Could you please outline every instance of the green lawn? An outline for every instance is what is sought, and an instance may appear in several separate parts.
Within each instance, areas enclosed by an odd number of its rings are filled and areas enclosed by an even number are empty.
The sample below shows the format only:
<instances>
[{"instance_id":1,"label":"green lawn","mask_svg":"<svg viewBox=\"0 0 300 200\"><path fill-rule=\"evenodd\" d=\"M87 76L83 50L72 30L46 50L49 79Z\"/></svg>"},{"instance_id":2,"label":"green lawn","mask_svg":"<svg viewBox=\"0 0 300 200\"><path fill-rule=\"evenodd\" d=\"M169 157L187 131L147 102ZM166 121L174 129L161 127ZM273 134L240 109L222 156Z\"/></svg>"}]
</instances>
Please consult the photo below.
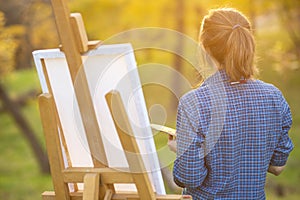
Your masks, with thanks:
<instances>
[{"instance_id":1,"label":"green lawn","mask_svg":"<svg viewBox=\"0 0 300 200\"><path fill-rule=\"evenodd\" d=\"M0 193L0 199L13 200L24 200L41 199L41 195L42 191L53 188L50 175L40 174L39 167L27 142L11 117L5 113L0 113ZM5 83L5 85L10 92L10 96L14 98L23 93L34 88L39 89L39 83L34 70L30 70L12 74L1 80ZM32 100L21 110L26 119L31 125L44 147L43 135L37 107L37 100Z\"/></svg>"}]
</instances>

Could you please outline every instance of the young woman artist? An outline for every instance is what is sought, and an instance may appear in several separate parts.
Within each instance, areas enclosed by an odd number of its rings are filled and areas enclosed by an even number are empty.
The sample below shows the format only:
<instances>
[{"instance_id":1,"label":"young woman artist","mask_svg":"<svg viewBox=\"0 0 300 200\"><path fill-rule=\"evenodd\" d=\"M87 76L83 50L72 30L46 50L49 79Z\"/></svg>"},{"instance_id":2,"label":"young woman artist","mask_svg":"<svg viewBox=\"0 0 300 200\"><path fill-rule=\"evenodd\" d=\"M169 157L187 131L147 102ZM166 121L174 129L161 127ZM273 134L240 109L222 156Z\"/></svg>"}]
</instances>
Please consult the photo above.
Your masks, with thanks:
<instances>
[{"instance_id":1,"label":"young woman artist","mask_svg":"<svg viewBox=\"0 0 300 200\"><path fill-rule=\"evenodd\" d=\"M193 199L266 199L264 190L267 172L279 175L284 168L289 154L293 150L293 145L288 135L292 122L289 106L279 89L260 80L254 79L255 69L254 63L255 51L255 42L249 20L239 11L230 8L212 9L202 22L199 39L206 58L217 68L216 72L204 81L202 85L196 89L189 92L182 97L179 102L177 118L177 140L169 140L169 147L178 153L174 165L173 174L175 183L179 186L185 188L183 193L192 195Z\"/></svg>"}]
</instances>

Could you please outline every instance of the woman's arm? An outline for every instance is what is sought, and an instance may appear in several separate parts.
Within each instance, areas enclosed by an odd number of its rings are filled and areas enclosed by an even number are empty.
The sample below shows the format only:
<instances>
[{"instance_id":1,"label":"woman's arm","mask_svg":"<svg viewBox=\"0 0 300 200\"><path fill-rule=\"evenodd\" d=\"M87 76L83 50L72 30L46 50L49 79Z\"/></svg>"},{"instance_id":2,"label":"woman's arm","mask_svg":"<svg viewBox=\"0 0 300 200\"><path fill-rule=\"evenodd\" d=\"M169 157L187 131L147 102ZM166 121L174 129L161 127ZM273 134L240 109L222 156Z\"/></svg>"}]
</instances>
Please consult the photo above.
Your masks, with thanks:
<instances>
[{"instance_id":1,"label":"woman's arm","mask_svg":"<svg viewBox=\"0 0 300 200\"><path fill-rule=\"evenodd\" d=\"M284 170L288 157L294 146L288 134L292 124L292 118L289 106L285 99L284 98L280 93L282 112L282 126L281 135L279 139L276 147L272 156L268 170L268 172L269 172L277 176Z\"/></svg>"},{"instance_id":2,"label":"woman's arm","mask_svg":"<svg viewBox=\"0 0 300 200\"><path fill-rule=\"evenodd\" d=\"M204 155L204 136L198 131L199 123L198 117L199 115L194 107L196 104L192 102L195 98L189 99L191 98L185 99L180 101L178 106L177 119L176 129L177 133L176 141L172 140L169 140L169 146L171 146L171 149L175 150L175 145L177 142L177 157L174 163L173 174L175 183L180 187L196 188L202 184L204 180L207 175L207 170L205 166Z\"/></svg>"}]
</instances>

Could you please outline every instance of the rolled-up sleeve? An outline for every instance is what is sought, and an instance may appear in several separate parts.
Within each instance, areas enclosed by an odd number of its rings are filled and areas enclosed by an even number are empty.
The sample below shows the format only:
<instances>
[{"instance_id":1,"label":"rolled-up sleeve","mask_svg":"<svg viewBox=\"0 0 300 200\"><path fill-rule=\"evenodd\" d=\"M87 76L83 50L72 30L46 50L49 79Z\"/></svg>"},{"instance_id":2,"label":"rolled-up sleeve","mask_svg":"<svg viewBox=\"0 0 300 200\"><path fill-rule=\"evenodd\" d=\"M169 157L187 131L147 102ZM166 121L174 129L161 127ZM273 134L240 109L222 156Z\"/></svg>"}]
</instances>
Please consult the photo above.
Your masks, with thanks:
<instances>
[{"instance_id":1,"label":"rolled-up sleeve","mask_svg":"<svg viewBox=\"0 0 300 200\"><path fill-rule=\"evenodd\" d=\"M288 134L292 124L292 118L289 106L283 96L281 96L282 124L282 128L280 137L270 162L270 165L275 166L283 166L286 164L288 157L290 153L293 149L294 147L292 142Z\"/></svg>"},{"instance_id":2,"label":"rolled-up sleeve","mask_svg":"<svg viewBox=\"0 0 300 200\"><path fill-rule=\"evenodd\" d=\"M174 167L173 171L174 181L177 185L181 187L185 187L194 188L200 186L204 180L207 174L207 170L205 166L204 159L204 136L199 133L199 128L196 109L188 105L194 105L189 103L187 106L184 106L181 101L178 106L177 121L177 158L174 163Z\"/></svg>"}]
</instances>

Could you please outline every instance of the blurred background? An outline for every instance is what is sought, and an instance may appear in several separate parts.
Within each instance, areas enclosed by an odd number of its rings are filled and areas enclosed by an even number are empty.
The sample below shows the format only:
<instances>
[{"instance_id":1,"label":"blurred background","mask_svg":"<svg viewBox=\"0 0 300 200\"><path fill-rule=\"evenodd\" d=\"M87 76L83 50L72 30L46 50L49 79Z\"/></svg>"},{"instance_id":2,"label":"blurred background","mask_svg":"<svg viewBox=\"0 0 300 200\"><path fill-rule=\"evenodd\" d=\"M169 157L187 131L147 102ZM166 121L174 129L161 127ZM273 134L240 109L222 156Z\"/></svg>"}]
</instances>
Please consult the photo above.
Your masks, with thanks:
<instances>
[{"instance_id":1,"label":"blurred background","mask_svg":"<svg viewBox=\"0 0 300 200\"><path fill-rule=\"evenodd\" d=\"M197 41L201 21L209 8L228 7L234 7L243 12L252 22L257 43L257 65L260 71L258 78L275 85L282 91L290 105L293 116L293 126L290 132L295 148L291 154L285 171L278 177L268 175L266 187L267 199L300 199L300 151L298 147L300 143L300 139L298 135L300 131L300 0L233 0L229 1L205 0L162 0L156 1L134 0L68 0L71 12L80 12L83 16L89 40L107 40L114 35L136 28L151 27L157 27L166 28L178 31ZM37 102L37 96L41 93L41 89L31 54L33 50L42 49L57 48L59 43L52 11L50 0L0 0L0 199L12 200L41 199L41 192L53 189L47 158L45 146ZM193 85L197 84L198 76L194 69L183 59L173 54L152 49L135 52L138 65L151 62L160 63L172 67L187 78ZM175 127L177 99L171 91L164 87L150 85L143 88L147 106L159 104L165 108L168 114L166 125ZM166 135L156 135L155 140L158 149L166 145L167 139ZM179 51L186 51L184 41L172 41ZM181 88L177 81L173 81L173 88ZM171 187L168 191L173 192Z\"/></svg>"}]
</instances>

